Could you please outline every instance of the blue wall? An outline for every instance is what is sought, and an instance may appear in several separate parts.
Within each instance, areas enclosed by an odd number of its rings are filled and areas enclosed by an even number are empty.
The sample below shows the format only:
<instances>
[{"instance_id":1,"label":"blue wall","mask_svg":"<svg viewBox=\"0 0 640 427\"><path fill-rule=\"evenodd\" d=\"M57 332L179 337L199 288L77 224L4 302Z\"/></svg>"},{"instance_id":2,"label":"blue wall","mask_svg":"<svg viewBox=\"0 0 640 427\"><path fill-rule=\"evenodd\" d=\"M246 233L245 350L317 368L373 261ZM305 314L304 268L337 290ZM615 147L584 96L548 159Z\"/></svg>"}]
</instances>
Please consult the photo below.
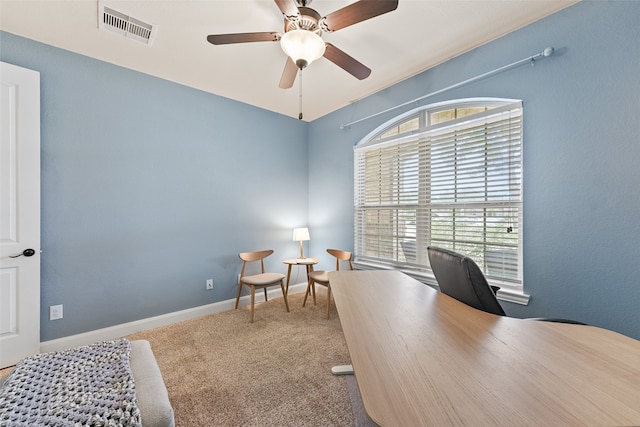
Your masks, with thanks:
<instances>
[{"instance_id":1,"label":"blue wall","mask_svg":"<svg viewBox=\"0 0 640 427\"><path fill-rule=\"evenodd\" d=\"M281 259L296 256L297 246L291 242L291 228L309 223L312 239L306 253L321 256L321 266L332 266L324 252L327 247L353 248L353 146L375 127L417 105L412 105L341 130L340 125L426 94L554 46L558 53L532 67L524 66L430 99L426 103L466 97L498 97L523 99L525 111L524 287L532 297L528 306L504 303L507 314L520 317L555 316L574 318L640 339L640 166L640 25L640 1L583 1L578 4L315 121L309 124L1 32L0 59L41 72L42 107L42 341L53 339L234 297L239 251L268 248L277 250L270 267L282 269ZM65 304L65 319L48 322L48 305ZM205 279L214 278L215 291L204 291Z\"/></svg>"},{"instance_id":2,"label":"blue wall","mask_svg":"<svg viewBox=\"0 0 640 427\"><path fill-rule=\"evenodd\" d=\"M241 266L237 252L271 248L277 252L266 265L283 272L282 259L296 257L297 247L291 240L292 227L307 225L307 127L306 123L8 34L1 33L1 60L41 72L42 223L41 340L44 341L236 297L236 278ZM64 303L64 320L48 321L48 306ZM214 278L214 291L205 291L205 279Z\"/></svg>"},{"instance_id":3,"label":"blue wall","mask_svg":"<svg viewBox=\"0 0 640 427\"><path fill-rule=\"evenodd\" d=\"M353 248L353 146L380 124L418 105L414 104L340 130L340 125L367 116L537 53L549 46L556 47L557 55L538 61L534 68L526 65L423 101L420 105L456 98L493 97L522 99L524 108L524 287L532 297L528 306L503 303L508 314L517 317L553 316L577 319L640 339L640 119L640 1L583 1L571 7L313 122L309 130L309 194L309 225L318 237L311 241L311 252L318 253L331 246Z\"/></svg>"}]
</instances>

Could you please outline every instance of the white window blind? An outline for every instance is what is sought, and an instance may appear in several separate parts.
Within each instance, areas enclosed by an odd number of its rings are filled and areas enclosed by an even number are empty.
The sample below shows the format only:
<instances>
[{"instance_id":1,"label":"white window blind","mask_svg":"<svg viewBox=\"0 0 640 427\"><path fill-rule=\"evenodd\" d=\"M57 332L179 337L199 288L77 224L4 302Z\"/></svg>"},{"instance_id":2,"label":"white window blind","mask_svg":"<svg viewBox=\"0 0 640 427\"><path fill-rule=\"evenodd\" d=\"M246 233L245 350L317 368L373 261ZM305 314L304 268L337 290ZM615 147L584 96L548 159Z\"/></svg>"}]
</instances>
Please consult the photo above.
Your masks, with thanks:
<instances>
[{"instance_id":1,"label":"white window blind","mask_svg":"<svg viewBox=\"0 0 640 427\"><path fill-rule=\"evenodd\" d=\"M427 246L438 246L468 255L481 267L489 280L502 286L522 290L522 235L522 107L520 102L506 104L502 102L474 106L450 104L446 107L454 112L462 108L473 114L431 125L431 117L442 117L441 110L420 112L420 129L386 138L375 138L355 147L355 253L358 261L404 269L430 272L427 251Z\"/></svg>"}]
</instances>

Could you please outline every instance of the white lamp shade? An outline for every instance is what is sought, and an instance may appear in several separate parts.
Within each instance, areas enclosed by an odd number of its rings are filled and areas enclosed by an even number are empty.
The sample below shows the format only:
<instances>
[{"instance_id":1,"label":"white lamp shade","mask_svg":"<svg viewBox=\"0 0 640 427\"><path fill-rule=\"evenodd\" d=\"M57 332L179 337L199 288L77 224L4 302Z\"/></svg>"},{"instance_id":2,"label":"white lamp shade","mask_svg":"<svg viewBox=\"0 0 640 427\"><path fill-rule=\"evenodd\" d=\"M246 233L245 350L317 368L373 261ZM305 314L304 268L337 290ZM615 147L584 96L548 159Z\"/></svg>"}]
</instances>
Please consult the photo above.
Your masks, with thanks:
<instances>
[{"instance_id":1,"label":"white lamp shade","mask_svg":"<svg viewBox=\"0 0 640 427\"><path fill-rule=\"evenodd\" d=\"M315 60L323 56L326 48L325 43L319 35L311 31L298 29L289 31L282 36L280 41L282 50L301 68L305 67Z\"/></svg>"},{"instance_id":2,"label":"white lamp shade","mask_svg":"<svg viewBox=\"0 0 640 427\"><path fill-rule=\"evenodd\" d=\"M293 241L306 241L310 240L310 238L308 228L295 228L293 231Z\"/></svg>"}]
</instances>

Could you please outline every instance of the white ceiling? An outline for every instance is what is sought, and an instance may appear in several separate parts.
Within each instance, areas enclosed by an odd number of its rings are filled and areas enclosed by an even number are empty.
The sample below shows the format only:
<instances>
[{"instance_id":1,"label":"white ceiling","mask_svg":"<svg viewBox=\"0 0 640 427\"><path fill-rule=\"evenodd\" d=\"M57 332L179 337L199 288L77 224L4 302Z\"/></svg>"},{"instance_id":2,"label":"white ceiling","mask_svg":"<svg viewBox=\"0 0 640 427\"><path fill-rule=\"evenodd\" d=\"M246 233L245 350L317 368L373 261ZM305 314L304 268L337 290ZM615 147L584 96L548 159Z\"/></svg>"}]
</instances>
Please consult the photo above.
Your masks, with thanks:
<instances>
[{"instance_id":1,"label":"white ceiling","mask_svg":"<svg viewBox=\"0 0 640 427\"><path fill-rule=\"evenodd\" d=\"M218 95L293 117L298 117L299 87L297 78L291 89L284 90L277 87L287 58L276 41L213 46L205 38L210 34L273 31L283 33L283 17L274 0L104 0L105 5L136 18L159 26L152 47L98 29L98 0L0 0L0 29L11 33ZM360 81L323 57L303 70L303 102L304 120L311 121L324 115L575 3L578 0L400 0L397 10L331 33L323 33L323 40L330 42L373 70L367 79ZM323 16L353 2L353 0L316 0L310 5Z\"/></svg>"}]
</instances>

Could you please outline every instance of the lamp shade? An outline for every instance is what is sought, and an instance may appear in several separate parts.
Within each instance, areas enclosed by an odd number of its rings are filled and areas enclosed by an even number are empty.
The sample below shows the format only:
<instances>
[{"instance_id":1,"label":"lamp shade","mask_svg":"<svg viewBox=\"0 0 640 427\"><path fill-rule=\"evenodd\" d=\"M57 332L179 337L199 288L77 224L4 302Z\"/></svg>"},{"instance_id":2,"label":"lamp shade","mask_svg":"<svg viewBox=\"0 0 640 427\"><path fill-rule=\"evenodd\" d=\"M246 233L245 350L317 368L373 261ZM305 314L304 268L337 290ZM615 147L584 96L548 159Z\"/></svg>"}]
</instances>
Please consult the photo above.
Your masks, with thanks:
<instances>
[{"instance_id":1,"label":"lamp shade","mask_svg":"<svg viewBox=\"0 0 640 427\"><path fill-rule=\"evenodd\" d=\"M293 241L306 241L310 240L310 238L308 228L295 228L293 231Z\"/></svg>"},{"instance_id":2,"label":"lamp shade","mask_svg":"<svg viewBox=\"0 0 640 427\"><path fill-rule=\"evenodd\" d=\"M283 50L297 65L301 69L307 66L315 60L323 56L326 48L325 43L319 35L309 30L298 29L286 32L281 38L280 43Z\"/></svg>"}]
</instances>

